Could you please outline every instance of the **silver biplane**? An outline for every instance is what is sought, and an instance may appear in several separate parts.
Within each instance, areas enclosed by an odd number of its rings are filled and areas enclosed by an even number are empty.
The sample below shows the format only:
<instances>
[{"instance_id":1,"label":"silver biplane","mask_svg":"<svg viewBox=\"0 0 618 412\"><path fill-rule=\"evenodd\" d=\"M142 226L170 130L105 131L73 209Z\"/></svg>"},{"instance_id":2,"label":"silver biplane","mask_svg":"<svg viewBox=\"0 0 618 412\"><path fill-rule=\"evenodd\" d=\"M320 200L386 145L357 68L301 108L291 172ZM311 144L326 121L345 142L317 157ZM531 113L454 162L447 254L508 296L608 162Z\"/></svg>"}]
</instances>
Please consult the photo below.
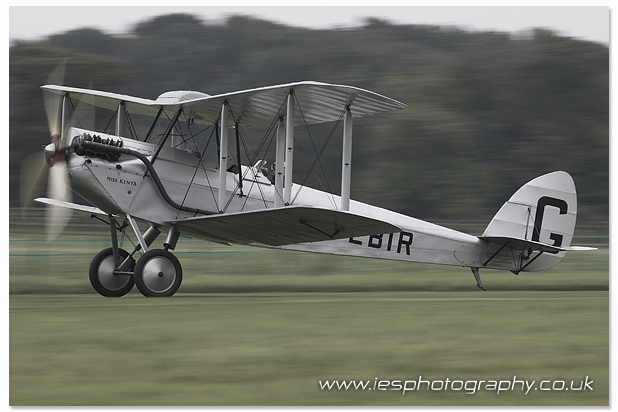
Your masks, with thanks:
<instances>
[{"instance_id":1,"label":"silver biplane","mask_svg":"<svg viewBox=\"0 0 618 412\"><path fill-rule=\"evenodd\" d=\"M99 252L90 263L89 276L93 288L104 297L125 296L135 285L144 296L171 296L179 289L183 276L180 261L172 254L181 235L222 243L470 267L479 288L484 289L478 270L496 269L514 272L546 270L559 262L568 251L591 249L571 246L576 220L577 204L574 180L565 172L554 172L529 181L508 200L491 221L482 236L470 235L350 199L353 120L403 109L408 106L390 98L355 87L314 82L299 82L215 95L189 91L170 91L153 100L100 91L51 84L43 86L53 142L44 149L51 169L49 198L36 198L57 214L69 209L91 214L110 224L111 246ZM296 127L328 122L343 122L343 140L340 196L293 182ZM272 134L274 153L270 169L258 149L254 159L241 157L239 135L243 127L263 128ZM106 109L112 116L104 134L68 120L84 106ZM133 251L123 250L117 237L127 229L133 232L137 240ZM147 133L138 136L132 126L132 116L151 119ZM72 204L71 190L92 205ZM166 234L157 248L155 241L163 230Z\"/></svg>"}]
</instances>

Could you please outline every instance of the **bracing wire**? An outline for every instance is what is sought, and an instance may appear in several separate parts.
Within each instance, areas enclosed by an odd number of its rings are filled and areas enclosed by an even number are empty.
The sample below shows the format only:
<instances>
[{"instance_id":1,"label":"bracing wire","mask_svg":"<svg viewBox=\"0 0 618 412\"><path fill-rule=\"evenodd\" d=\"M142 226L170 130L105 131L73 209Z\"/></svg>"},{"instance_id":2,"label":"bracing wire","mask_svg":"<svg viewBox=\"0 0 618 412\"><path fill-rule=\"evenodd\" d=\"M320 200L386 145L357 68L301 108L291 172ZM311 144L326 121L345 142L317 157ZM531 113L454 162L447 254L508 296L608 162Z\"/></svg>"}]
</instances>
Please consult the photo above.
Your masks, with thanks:
<instances>
[{"instance_id":1,"label":"bracing wire","mask_svg":"<svg viewBox=\"0 0 618 412\"><path fill-rule=\"evenodd\" d=\"M189 192L194 183L198 170L201 169L203 170L209 187L214 200L216 205L217 200L209 180L208 175L204 167L203 160L205 153L208 148L213 136L214 132L214 127L210 126L199 131L196 135L192 135L191 139L194 139L198 135L204 132L210 128L211 132L209 137L203 150L199 158L198 163L195 168L193 175L190 181L180 206L184 206L184 202L185 202ZM177 215L178 216L180 211L179 211Z\"/></svg>"},{"instance_id":2,"label":"bracing wire","mask_svg":"<svg viewBox=\"0 0 618 412\"><path fill-rule=\"evenodd\" d=\"M274 130L276 130L276 125L279 119L279 116L275 116L259 143L257 149L253 147L250 140L242 128L240 128L239 122L230 106L230 115L233 121L239 129L239 140L243 147L246 156L249 163L249 167L247 167L243 173L242 168L238 159L234 159L239 168L239 179L244 180L249 173L251 168L262 153L265 144L268 142L265 152L268 152L274 136ZM251 180L251 185L248 190L241 208L243 211L249 198L248 194L250 193L253 187L257 184L261 199L265 207L268 207L266 196L261 186L258 182ZM240 186L240 181L227 201L224 211L228 208L238 191ZM285 100L280 106L279 111L285 105ZM251 146L251 151L253 154L252 156L250 152L248 146Z\"/></svg>"},{"instance_id":3,"label":"bracing wire","mask_svg":"<svg viewBox=\"0 0 618 412\"><path fill-rule=\"evenodd\" d=\"M125 114L125 124L128 128L130 134L132 138L137 139L137 132L133 123L129 112L125 105L123 103L123 111Z\"/></svg>"},{"instance_id":4,"label":"bracing wire","mask_svg":"<svg viewBox=\"0 0 618 412\"><path fill-rule=\"evenodd\" d=\"M315 174L314 168L319 161L322 171L325 177L327 176L322 166L320 159L323 153L333 136L335 131L343 119L346 109L344 109L341 113L339 117L321 148L319 152L316 149L316 157L306 174L300 186L300 188L295 195L291 203L295 203L294 202L300 193L300 191L305 185L308 179L313 171ZM330 195L329 198L334 207L337 207L329 184L327 179L326 179L327 189L328 187L327 193ZM321 185L321 183L316 172L316 177ZM306 127L308 127L305 122ZM315 145L314 148L315 151Z\"/></svg>"}]
</instances>

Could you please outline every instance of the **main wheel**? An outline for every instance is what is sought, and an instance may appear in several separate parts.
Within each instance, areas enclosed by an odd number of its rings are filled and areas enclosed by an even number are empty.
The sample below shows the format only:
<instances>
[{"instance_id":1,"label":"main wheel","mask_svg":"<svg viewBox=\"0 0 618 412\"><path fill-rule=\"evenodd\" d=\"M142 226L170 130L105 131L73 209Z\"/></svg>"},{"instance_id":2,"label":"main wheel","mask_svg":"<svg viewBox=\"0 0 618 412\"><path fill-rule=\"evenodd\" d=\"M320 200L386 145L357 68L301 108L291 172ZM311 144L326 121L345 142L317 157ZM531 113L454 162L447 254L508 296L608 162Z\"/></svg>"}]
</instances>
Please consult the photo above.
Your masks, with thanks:
<instances>
[{"instance_id":1,"label":"main wheel","mask_svg":"<svg viewBox=\"0 0 618 412\"><path fill-rule=\"evenodd\" d=\"M152 249L142 255L138 260L135 267L134 276L135 283L138 289L144 296L151 297L163 297L172 296L179 288L182 281L182 268L179 261L173 254L168 251L160 249Z\"/></svg>"},{"instance_id":2,"label":"main wheel","mask_svg":"<svg viewBox=\"0 0 618 412\"><path fill-rule=\"evenodd\" d=\"M106 297L119 297L128 293L134 287L134 281L132 276L128 275L114 275L115 268L129 256L128 252L119 248L119 262L114 262L113 250L111 247L102 250L96 255L91 262L89 270L89 276L90 282L94 289L100 294ZM135 265L135 261L131 258L130 272Z\"/></svg>"}]
</instances>

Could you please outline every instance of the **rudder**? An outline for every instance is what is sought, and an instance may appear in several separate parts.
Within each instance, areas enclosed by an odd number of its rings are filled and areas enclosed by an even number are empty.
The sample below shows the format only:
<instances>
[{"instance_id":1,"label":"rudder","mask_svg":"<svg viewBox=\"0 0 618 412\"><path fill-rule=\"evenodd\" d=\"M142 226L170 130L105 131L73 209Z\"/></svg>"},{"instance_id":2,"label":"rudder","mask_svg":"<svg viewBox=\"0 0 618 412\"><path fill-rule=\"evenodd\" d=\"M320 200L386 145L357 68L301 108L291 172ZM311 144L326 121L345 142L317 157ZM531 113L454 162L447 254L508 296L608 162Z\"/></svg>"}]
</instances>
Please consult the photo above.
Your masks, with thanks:
<instances>
[{"instance_id":1,"label":"rudder","mask_svg":"<svg viewBox=\"0 0 618 412\"><path fill-rule=\"evenodd\" d=\"M488 225L482 237L501 237L523 239L558 247L570 247L575 227L577 211L577 198L575 185L573 179L567 172L557 171L535 178L520 188L500 209ZM567 252L547 253L537 259L526 267L525 271L538 271L547 269L558 263Z\"/></svg>"}]
</instances>

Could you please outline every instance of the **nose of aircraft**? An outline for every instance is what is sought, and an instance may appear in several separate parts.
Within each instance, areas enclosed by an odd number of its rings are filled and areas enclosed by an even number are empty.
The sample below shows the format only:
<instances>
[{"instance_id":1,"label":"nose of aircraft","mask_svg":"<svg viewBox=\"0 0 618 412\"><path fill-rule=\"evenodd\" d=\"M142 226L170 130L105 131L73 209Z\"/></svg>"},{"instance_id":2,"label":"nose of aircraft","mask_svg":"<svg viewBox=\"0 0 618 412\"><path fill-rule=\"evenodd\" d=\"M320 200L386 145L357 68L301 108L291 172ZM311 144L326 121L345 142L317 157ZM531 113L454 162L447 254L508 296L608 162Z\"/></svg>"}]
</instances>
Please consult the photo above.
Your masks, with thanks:
<instances>
[{"instance_id":1,"label":"nose of aircraft","mask_svg":"<svg viewBox=\"0 0 618 412\"><path fill-rule=\"evenodd\" d=\"M45 146L44 150L47 162L50 167L57 163L65 160L64 151L60 149L60 135L54 133L51 137L51 143Z\"/></svg>"}]
</instances>

